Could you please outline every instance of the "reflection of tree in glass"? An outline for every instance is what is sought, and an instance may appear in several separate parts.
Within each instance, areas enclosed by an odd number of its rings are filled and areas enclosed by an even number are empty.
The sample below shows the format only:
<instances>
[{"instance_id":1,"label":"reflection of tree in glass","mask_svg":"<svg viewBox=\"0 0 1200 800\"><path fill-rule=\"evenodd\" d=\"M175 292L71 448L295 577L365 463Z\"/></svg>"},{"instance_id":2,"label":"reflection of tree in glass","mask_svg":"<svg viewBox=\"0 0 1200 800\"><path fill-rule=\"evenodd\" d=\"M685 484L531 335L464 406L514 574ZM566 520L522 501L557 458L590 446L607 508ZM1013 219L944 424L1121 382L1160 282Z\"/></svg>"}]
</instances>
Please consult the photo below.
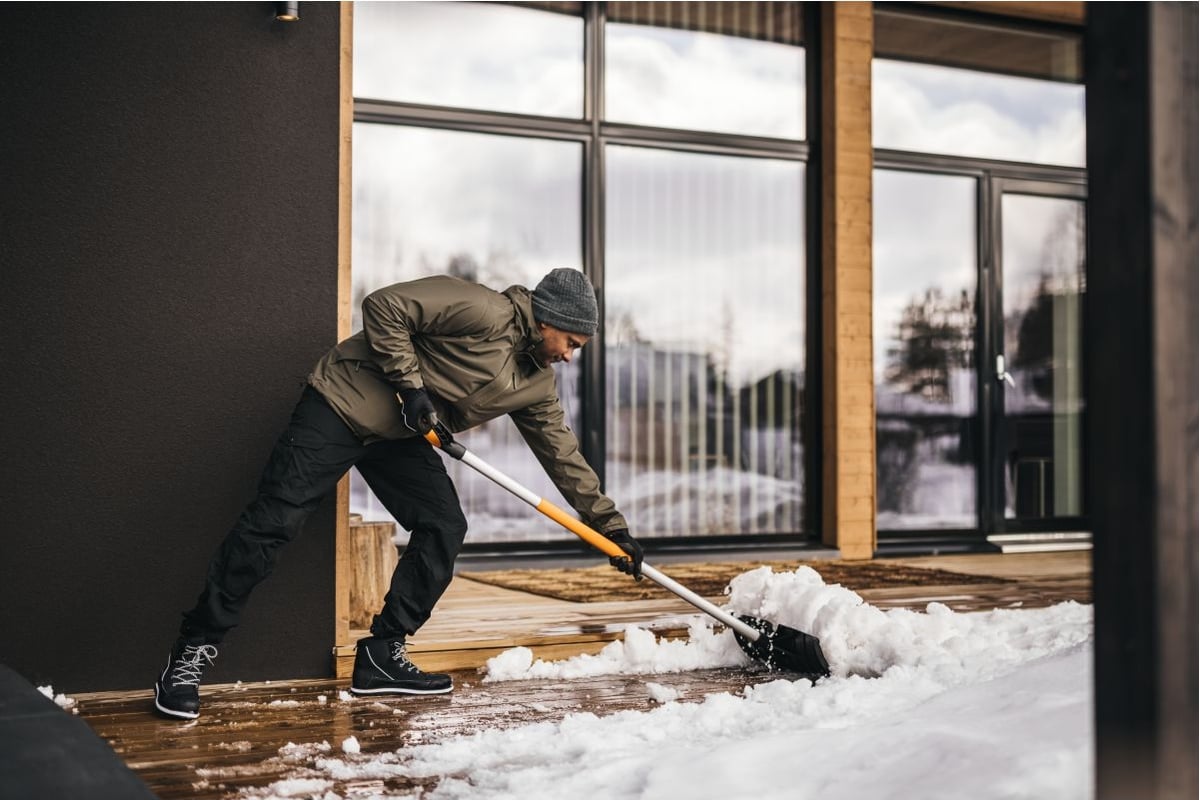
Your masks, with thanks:
<instances>
[{"instance_id":1,"label":"reflection of tree in glass","mask_svg":"<svg viewBox=\"0 0 1200 800\"><path fill-rule=\"evenodd\" d=\"M458 253L451 256L446 267L446 275L472 282L478 282L479 266L475 259L468 253Z\"/></svg>"},{"instance_id":2,"label":"reflection of tree in glass","mask_svg":"<svg viewBox=\"0 0 1200 800\"><path fill-rule=\"evenodd\" d=\"M613 345L639 343L646 343L639 331L633 316L628 310L615 313L615 321L608 324L607 333Z\"/></svg>"},{"instance_id":3,"label":"reflection of tree in glass","mask_svg":"<svg viewBox=\"0 0 1200 800\"><path fill-rule=\"evenodd\" d=\"M1013 308L1005 318L1006 346L1012 353L1012 368L1025 371L1030 389L1041 399L1049 401L1053 392L1056 353L1060 358L1064 356L1063 348L1055 346L1056 315L1060 327L1065 320L1079 325L1079 298L1084 288L1084 274L1081 261L1083 229L1082 216L1077 206L1073 204L1060 209L1038 252L1040 259L1036 288L1030 300ZM1015 334L1015 344L1010 340Z\"/></svg>"},{"instance_id":4,"label":"reflection of tree in glass","mask_svg":"<svg viewBox=\"0 0 1200 800\"><path fill-rule=\"evenodd\" d=\"M948 402L952 399L950 392L950 373L953 368L970 368L974 362L974 336L975 314L973 297L964 289L956 296L946 296L940 288L934 287L909 301L903 310L896 328L893 344L887 351L888 361L884 379L906 393L917 394L932 402Z\"/></svg>"}]
</instances>

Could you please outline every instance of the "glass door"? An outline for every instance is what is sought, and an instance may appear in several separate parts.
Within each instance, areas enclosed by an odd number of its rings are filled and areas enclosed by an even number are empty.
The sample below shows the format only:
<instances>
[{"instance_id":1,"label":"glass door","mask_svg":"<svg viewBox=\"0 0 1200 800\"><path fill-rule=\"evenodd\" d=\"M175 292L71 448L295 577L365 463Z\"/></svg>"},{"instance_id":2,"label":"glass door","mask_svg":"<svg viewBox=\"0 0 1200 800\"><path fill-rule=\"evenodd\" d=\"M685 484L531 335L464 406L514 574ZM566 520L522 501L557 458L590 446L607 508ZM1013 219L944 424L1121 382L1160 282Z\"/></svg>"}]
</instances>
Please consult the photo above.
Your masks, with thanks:
<instances>
[{"instance_id":1,"label":"glass door","mask_svg":"<svg viewBox=\"0 0 1200 800\"><path fill-rule=\"evenodd\" d=\"M1085 511L1083 504L1083 421L1082 318L1085 287L1085 211L1082 186L996 179L992 183L992 210L995 230L990 363L986 366L993 419L990 529L998 532L1079 531Z\"/></svg>"},{"instance_id":2,"label":"glass door","mask_svg":"<svg viewBox=\"0 0 1200 800\"><path fill-rule=\"evenodd\" d=\"M977 402L977 343L979 268L979 239L977 229L979 179L975 176L876 168L874 175L873 255L873 327L876 428L877 527L881 532L906 536L952 532L977 532L979 523L979 418Z\"/></svg>"}]
</instances>

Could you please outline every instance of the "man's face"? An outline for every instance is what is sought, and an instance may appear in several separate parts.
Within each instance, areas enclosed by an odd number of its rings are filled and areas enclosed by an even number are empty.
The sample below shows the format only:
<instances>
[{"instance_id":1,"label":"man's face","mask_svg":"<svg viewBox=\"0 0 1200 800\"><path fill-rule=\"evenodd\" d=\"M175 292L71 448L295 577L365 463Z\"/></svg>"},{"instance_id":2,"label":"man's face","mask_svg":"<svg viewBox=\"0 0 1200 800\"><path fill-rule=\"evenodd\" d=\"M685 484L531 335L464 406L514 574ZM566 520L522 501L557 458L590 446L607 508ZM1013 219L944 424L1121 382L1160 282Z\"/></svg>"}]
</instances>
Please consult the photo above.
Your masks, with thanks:
<instances>
[{"instance_id":1,"label":"man's face","mask_svg":"<svg viewBox=\"0 0 1200 800\"><path fill-rule=\"evenodd\" d=\"M544 340L535 347L534 354L538 362L543 368L559 362L570 363L576 351L589 341L590 337L586 335L562 330L544 323L537 323Z\"/></svg>"}]
</instances>

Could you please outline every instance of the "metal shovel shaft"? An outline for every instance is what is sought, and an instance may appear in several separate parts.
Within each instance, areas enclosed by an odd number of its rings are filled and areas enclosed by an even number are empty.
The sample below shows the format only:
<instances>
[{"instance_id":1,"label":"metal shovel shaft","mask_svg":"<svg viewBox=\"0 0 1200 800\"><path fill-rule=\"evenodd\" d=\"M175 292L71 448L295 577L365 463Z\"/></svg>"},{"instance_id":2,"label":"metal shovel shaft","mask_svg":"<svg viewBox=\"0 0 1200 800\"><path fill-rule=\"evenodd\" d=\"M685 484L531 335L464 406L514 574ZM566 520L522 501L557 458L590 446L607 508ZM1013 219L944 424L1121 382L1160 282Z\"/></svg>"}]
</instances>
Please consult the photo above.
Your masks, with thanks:
<instances>
[{"instance_id":1,"label":"metal shovel shaft","mask_svg":"<svg viewBox=\"0 0 1200 800\"><path fill-rule=\"evenodd\" d=\"M628 554L617 545L590 527L549 501L540 497L478 457L456 442L447 447L436 432L431 430L424 436L430 443L466 464L581 538L590 545L611 557L627 558ZM750 641L755 642L761 637L761 632L665 575L650 565L643 563L641 570L643 575L682 599L726 625Z\"/></svg>"}]
</instances>

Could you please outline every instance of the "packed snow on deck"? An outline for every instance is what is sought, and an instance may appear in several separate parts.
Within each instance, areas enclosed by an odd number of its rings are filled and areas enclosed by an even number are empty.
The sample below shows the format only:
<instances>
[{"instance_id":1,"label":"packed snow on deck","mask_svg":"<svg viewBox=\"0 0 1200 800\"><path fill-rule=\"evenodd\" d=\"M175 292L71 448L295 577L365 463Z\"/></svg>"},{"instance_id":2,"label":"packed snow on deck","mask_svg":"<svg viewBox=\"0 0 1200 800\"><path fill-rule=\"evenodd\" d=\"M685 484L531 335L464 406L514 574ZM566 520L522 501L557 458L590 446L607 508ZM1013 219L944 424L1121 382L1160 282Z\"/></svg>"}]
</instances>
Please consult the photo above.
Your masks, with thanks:
<instances>
[{"instance_id":1,"label":"packed snow on deck","mask_svg":"<svg viewBox=\"0 0 1200 800\"><path fill-rule=\"evenodd\" d=\"M453 798L677 798L728 800L755 798L846 800L862 798L1087 798L1092 796L1091 607L1069 602L1045 609L958 613L934 602L923 612L877 609L846 588L825 585L812 569L780 574L763 568L738 576L730 586L728 609L788 625L818 636L834 674L819 681L779 680L694 701L647 678L647 711L627 711L601 717L588 712L508 730L491 730L382 755L360 755L354 747L342 747L343 755L315 759L327 779L280 782L248 796L337 798L336 782L402 775L440 779L430 792L390 797ZM551 663L532 660L528 650L516 647L489 662L487 681L625 674L657 674L749 663L728 632L697 623L689 641L657 641L645 630L633 629L598 655Z\"/></svg>"}]
</instances>

